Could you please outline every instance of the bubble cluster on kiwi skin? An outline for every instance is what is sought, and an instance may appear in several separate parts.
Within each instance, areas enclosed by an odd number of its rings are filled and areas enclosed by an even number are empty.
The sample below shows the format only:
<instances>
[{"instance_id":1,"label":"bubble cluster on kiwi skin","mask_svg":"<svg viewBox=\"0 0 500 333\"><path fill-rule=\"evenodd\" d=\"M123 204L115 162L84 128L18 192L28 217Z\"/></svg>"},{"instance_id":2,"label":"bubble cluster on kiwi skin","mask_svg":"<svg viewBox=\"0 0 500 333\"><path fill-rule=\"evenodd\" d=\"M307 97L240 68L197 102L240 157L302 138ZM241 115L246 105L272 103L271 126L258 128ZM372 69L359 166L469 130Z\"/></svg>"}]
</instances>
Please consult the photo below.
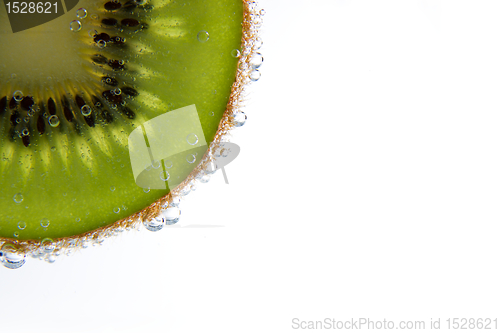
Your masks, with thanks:
<instances>
[{"instance_id":1,"label":"bubble cluster on kiwi skin","mask_svg":"<svg viewBox=\"0 0 500 333\"><path fill-rule=\"evenodd\" d=\"M218 150L223 142L229 141L231 130L244 124L235 120L242 114L246 117L242 111L243 103L247 98L245 89L249 83L257 81L252 79L252 75L260 66L260 62L257 66L252 59L255 55L261 56L259 50L262 45L262 41L259 36L262 23L263 10L259 9L255 1L244 0L244 9L242 46L240 52L235 52L239 59L239 63L235 81L232 87L228 104L215 137L206 154L202 157L201 162L177 188L143 210L113 224L76 236L52 240L7 240L0 238L0 254L5 245L13 246L14 259L18 260L15 268L21 267L25 263L26 255L51 263L55 261L56 257L62 254L71 255L75 250L93 245L101 245L105 239L115 236L125 231L137 229L143 226L148 230L153 231L161 230L155 225L150 225L150 221L161 219L163 215L168 214L167 209L178 208L181 198L195 189L198 182L204 183L211 169L214 152ZM169 215L163 223L168 224ZM180 216L180 210L176 209L176 213ZM0 263L3 263L0 256ZM175 223L179 219L174 219Z\"/></svg>"},{"instance_id":2,"label":"bubble cluster on kiwi skin","mask_svg":"<svg viewBox=\"0 0 500 333\"><path fill-rule=\"evenodd\" d=\"M140 93L136 87L126 81L124 74L128 71L127 61L120 56L118 50L131 52L127 47L127 40L126 36L145 31L148 27L148 23L140 21L141 12L150 10L151 6L140 0L136 1L130 0L123 2L116 0L102 3L101 12L102 18L93 33L86 36L87 40L82 41L96 46L99 51L87 57L90 67L99 68L103 74L99 81L90 84L82 83L75 89L65 89L61 91L60 87L41 87L45 94L34 93L27 89L25 96L22 89L14 90L4 86L0 91L0 117L9 120L3 122L0 129L9 141L16 143L20 146L31 147L34 135L42 136L58 128L68 128L80 136L85 128L91 128L97 125L106 125L111 123L118 117L130 120L135 119L137 110L129 103ZM127 58L133 59L133 54L128 54Z\"/></svg>"}]
</instances>

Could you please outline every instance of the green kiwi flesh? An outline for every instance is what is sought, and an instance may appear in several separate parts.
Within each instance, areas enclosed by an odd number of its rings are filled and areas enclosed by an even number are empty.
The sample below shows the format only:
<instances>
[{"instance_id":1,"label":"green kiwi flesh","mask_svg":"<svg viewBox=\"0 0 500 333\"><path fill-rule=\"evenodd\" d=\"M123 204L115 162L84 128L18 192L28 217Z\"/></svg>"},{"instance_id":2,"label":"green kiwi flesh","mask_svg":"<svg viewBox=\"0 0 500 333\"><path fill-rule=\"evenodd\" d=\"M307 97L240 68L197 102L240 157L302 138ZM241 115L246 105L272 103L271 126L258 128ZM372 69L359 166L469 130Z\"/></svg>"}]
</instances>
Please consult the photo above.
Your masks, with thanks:
<instances>
[{"instance_id":1,"label":"green kiwi flesh","mask_svg":"<svg viewBox=\"0 0 500 333\"><path fill-rule=\"evenodd\" d=\"M165 113L195 104L207 144L213 140L225 111L236 75L238 59L234 57L234 50L241 47L244 4L241 0L192 0L188 1L152 0L141 3L127 0L111 1L81 0L77 7L57 19L28 30L12 33L5 10L0 9L0 191L0 239L25 240L57 239L86 233L114 223L144 209L169 193L171 189L147 191L135 184L128 148L128 135L143 123ZM80 8L86 9L86 17L79 19L81 28L70 30L70 22L77 19L76 12ZM198 164L185 163L186 175Z\"/></svg>"}]
</instances>

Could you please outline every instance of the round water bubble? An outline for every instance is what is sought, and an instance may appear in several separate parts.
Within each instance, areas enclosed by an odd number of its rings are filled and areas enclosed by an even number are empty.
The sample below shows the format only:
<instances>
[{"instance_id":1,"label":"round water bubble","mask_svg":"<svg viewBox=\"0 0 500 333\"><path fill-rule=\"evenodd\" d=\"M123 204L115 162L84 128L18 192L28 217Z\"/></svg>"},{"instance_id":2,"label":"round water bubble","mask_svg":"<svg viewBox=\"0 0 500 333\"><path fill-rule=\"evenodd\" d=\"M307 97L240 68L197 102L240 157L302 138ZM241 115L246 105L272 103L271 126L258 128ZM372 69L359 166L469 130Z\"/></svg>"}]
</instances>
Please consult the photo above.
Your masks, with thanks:
<instances>
[{"instance_id":1,"label":"round water bubble","mask_svg":"<svg viewBox=\"0 0 500 333\"><path fill-rule=\"evenodd\" d=\"M165 223L163 218L162 218L160 214L159 216L147 221L143 221L143 224L146 229L150 231L155 232L160 230L164 227Z\"/></svg>"},{"instance_id":2,"label":"round water bubble","mask_svg":"<svg viewBox=\"0 0 500 333\"><path fill-rule=\"evenodd\" d=\"M261 76L260 70L259 72L257 69L255 69L251 71L250 76L249 76L251 80L255 82L259 80Z\"/></svg>"},{"instance_id":3,"label":"round water bubble","mask_svg":"<svg viewBox=\"0 0 500 333\"><path fill-rule=\"evenodd\" d=\"M235 58L239 58L241 55L241 54L240 50L236 49L233 49L231 52L231 56Z\"/></svg>"},{"instance_id":4,"label":"round water bubble","mask_svg":"<svg viewBox=\"0 0 500 333\"><path fill-rule=\"evenodd\" d=\"M174 163L170 160L164 160L165 169L166 168L172 168L173 164Z\"/></svg>"},{"instance_id":5,"label":"round water bubble","mask_svg":"<svg viewBox=\"0 0 500 333\"><path fill-rule=\"evenodd\" d=\"M50 238L46 238L41 241L41 248L44 253L51 253L55 250L55 246L54 241Z\"/></svg>"},{"instance_id":6,"label":"round water bubble","mask_svg":"<svg viewBox=\"0 0 500 333\"><path fill-rule=\"evenodd\" d=\"M197 144L199 140L198 141L198 136L196 134L192 133L190 133L186 138L188 144L192 145L196 145Z\"/></svg>"},{"instance_id":7,"label":"round water bubble","mask_svg":"<svg viewBox=\"0 0 500 333\"><path fill-rule=\"evenodd\" d=\"M263 9L261 9L259 13L262 17L263 16L266 14L266 11Z\"/></svg>"},{"instance_id":8,"label":"round water bubble","mask_svg":"<svg viewBox=\"0 0 500 333\"><path fill-rule=\"evenodd\" d=\"M49 117L48 121L50 126L55 127L57 127L60 123L60 121L57 115L53 115Z\"/></svg>"},{"instance_id":9,"label":"round water bubble","mask_svg":"<svg viewBox=\"0 0 500 333\"><path fill-rule=\"evenodd\" d=\"M256 53L252 55L249 62L251 67L255 69L259 68L262 64L264 60L263 56L259 53Z\"/></svg>"},{"instance_id":10,"label":"round water bubble","mask_svg":"<svg viewBox=\"0 0 500 333\"><path fill-rule=\"evenodd\" d=\"M172 206L162 211L161 216L163 219L166 225L172 225L178 222L181 214L181 212L180 208L175 206Z\"/></svg>"},{"instance_id":11,"label":"round water bubble","mask_svg":"<svg viewBox=\"0 0 500 333\"><path fill-rule=\"evenodd\" d=\"M22 136L28 136L29 134L29 130L26 128L22 130L21 135Z\"/></svg>"},{"instance_id":12,"label":"round water bubble","mask_svg":"<svg viewBox=\"0 0 500 333\"><path fill-rule=\"evenodd\" d=\"M186 156L186 161L189 163L194 163L196 160L196 156L192 154L190 154Z\"/></svg>"},{"instance_id":13,"label":"round water bubble","mask_svg":"<svg viewBox=\"0 0 500 333\"><path fill-rule=\"evenodd\" d=\"M207 31L201 30L203 31L198 32L197 37L198 41L204 43L208 41L209 39L209 33Z\"/></svg>"},{"instance_id":14,"label":"round water bubble","mask_svg":"<svg viewBox=\"0 0 500 333\"><path fill-rule=\"evenodd\" d=\"M16 248L11 244L5 244L0 251L0 261L4 267L11 269L15 269L19 268L25 264L26 259L26 255L18 252Z\"/></svg>"},{"instance_id":15,"label":"round water bubble","mask_svg":"<svg viewBox=\"0 0 500 333\"><path fill-rule=\"evenodd\" d=\"M76 14L77 18L82 19L86 17L87 15L87 10L84 8L79 8L76 12Z\"/></svg>"},{"instance_id":16,"label":"round water bubble","mask_svg":"<svg viewBox=\"0 0 500 333\"><path fill-rule=\"evenodd\" d=\"M170 202L165 208L170 207L179 207L180 203L180 198L178 197L173 197Z\"/></svg>"},{"instance_id":17,"label":"round water bubble","mask_svg":"<svg viewBox=\"0 0 500 333\"><path fill-rule=\"evenodd\" d=\"M81 112L83 116L89 116L92 112L92 110L90 106L86 105L84 105L83 107L82 105Z\"/></svg>"},{"instance_id":18,"label":"round water bubble","mask_svg":"<svg viewBox=\"0 0 500 333\"><path fill-rule=\"evenodd\" d=\"M120 95L121 93L121 89L119 88L117 88L113 90L110 92L114 95Z\"/></svg>"},{"instance_id":19,"label":"round water bubble","mask_svg":"<svg viewBox=\"0 0 500 333\"><path fill-rule=\"evenodd\" d=\"M168 181L170 177L170 174L169 173L165 171L161 171L160 174L160 179L163 181Z\"/></svg>"},{"instance_id":20,"label":"round water bubble","mask_svg":"<svg viewBox=\"0 0 500 333\"><path fill-rule=\"evenodd\" d=\"M18 227L20 230L24 230L27 226L26 222L24 221L19 221L18 223Z\"/></svg>"},{"instance_id":21,"label":"round water bubble","mask_svg":"<svg viewBox=\"0 0 500 333\"><path fill-rule=\"evenodd\" d=\"M102 48L106 47L106 42L104 40L100 40L97 42L97 46L102 49Z\"/></svg>"},{"instance_id":22,"label":"round water bubble","mask_svg":"<svg viewBox=\"0 0 500 333\"><path fill-rule=\"evenodd\" d=\"M43 228L47 228L49 226L50 222L48 218L43 218L40 220L40 224Z\"/></svg>"},{"instance_id":23,"label":"round water bubble","mask_svg":"<svg viewBox=\"0 0 500 333\"><path fill-rule=\"evenodd\" d=\"M150 188L148 187L149 188L145 188L142 190L146 193L149 193L150 192Z\"/></svg>"},{"instance_id":24,"label":"round water bubble","mask_svg":"<svg viewBox=\"0 0 500 333\"><path fill-rule=\"evenodd\" d=\"M21 203L24 199L23 195L20 193L18 193L14 195L13 199L15 203Z\"/></svg>"},{"instance_id":25,"label":"round water bubble","mask_svg":"<svg viewBox=\"0 0 500 333\"><path fill-rule=\"evenodd\" d=\"M255 41L255 45L254 43L256 49L260 49L262 47L263 43L262 39L259 37L257 37Z\"/></svg>"},{"instance_id":26,"label":"round water bubble","mask_svg":"<svg viewBox=\"0 0 500 333\"><path fill-rule=\"evenodd\" d=\"M247 119L247 117L245 113L241 111L237 111L239 112L234 113L233 118L234 125L237 127L240 127L244 125Z\"/></svg>"},{"instance_id":27,"label":"round water bubble","mask_svg":"<svg viewBox=\"0 0 500 333\"><path fill-rule=\"evenodd\" d=\"M23 98L24 96L22 91L18 90L14 92L13 97L16 100L14 101L20 102Z\"/></svg>"},{"instance_id":28,"label":"round water bubble","mask_svg":"<svg viewBox=\"0 0 500 333\"><path fill-rule=\"evenodd\" d=\"M120 212L120 208L119 207L115 207L113 210L114 213L119 213Z\"/></svg>"},{"instance_id":29,"label":"round water bubble","mask_svg":"<svg viewBox=\"0 0 500 333\"><path fill-rule=\"evenodd\" d=\"M74 32L76 32L80 31L82 26L81 22L77 20L74 20L70 22L70 30Z\"/></svg>"},{"instance_id":30,"label":"round water bubble","mask_svg":"<svg viewBox=\"0 0 500 333\"><path fill-rule=\"evenodd\" d=\"M161 164L161 162L157 160L153 160L151 165L152 167L152 168L156 169L160 168Z\"/></svg>"},{"instance_id":31,"label":"round water bubble","mask_svg":"<svg viewBox=\"0 0 500 333\"><path fill-rule=\"evenodd\" d=\"M19 233L17 231L13 233L13 236L17 238L19 237Z\"/></svg>"},{"instance_id":32,"label":"round water bubble","mask_svg":"<svg viewBox=\"0 0 500 333\"><path fill-rule=\"evenodd\" d=\"M116 187L115 186L111 186L110 189L111 191L115 191Z\"/></svg>"}]
</instances>

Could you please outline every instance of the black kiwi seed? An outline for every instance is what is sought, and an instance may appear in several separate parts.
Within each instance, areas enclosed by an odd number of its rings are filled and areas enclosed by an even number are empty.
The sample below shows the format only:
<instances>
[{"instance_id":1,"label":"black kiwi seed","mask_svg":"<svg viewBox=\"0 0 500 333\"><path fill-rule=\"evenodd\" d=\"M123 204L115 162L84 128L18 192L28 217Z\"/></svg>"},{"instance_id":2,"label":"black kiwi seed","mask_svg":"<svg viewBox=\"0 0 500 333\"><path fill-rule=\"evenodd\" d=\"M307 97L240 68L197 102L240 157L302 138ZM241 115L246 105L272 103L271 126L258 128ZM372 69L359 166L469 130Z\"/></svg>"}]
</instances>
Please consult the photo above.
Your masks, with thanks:
<instances>
[{"instance_id":1,"label":"black kiwi seed","mask_svg":"<svg viewBox=\"0 0 500 333\"><path fill-rule=\"evenodd\" d=\"M9 108L11 109L15 109L17 106L17 102L14 97L12 97L9 103Z\"/></svg>"},{"instance_id":2,"label":"black kiwi seed","mask_svg":"<svg viewBox=\"0 0 500 333\"><path fill-rule=\"evenodd\" d=\"M0 99L0 115L1 115L6 112L7 106L7 97L4 97Z\"/></svg>"},{"instance_id":3,"label":"black kiwi seed","mask_svg":"<svg viewBox=\"0 0 500 333\"><path fill-rule=\"evenodd\" d=\"M125 18L127 19L122 19L121 22L122 25L128 27L134 27L139 25L141 23L135 19L129 18Z\"/></svg>"},{"instance_id":4,"label":"black kiwi seed","mask_svg":"<svg viewBox=\"0 0 500 333\"><path fill-rule=\"evenodd\" d=\"M106 43L110 41L110 36L106 33L99 33L94 36L94 42L99 43L101 41L106 42Z\"/></svg>"},{"instance_id":5,"label":"black kiwi seed","mask_svg":"<svg viewBox=\"0 0 500 333\"><path fill-rule=\"evenodd\" d=\"M121 89L122 93L128 96L135 97L139 95L139 93L134 88L128 87L124 87L122 88Z\"/></svg>"},{"instance_id":6,"label":"black kiwi seed","mask_svg":"<svg viewBox=\"0 0 500 333\"><path fill-rule=\"evenodd\" d=\"M105 3L104 8L109 11L117 10L117 9L121 8L121 3L112 1L108 1L110 2Z\"/></svg>"},{"instance_id":7,"label":"black kiwi seed","mask_svg":"<svg viewBox=\"0 0 500 333\"><path fill-rule=\"evenodd\" d=\"M13 112L10 118L10 119L12 126L16 126L20 121L20 115L18 111L17 110Z\"/></svg>"},{"instance_id":8,"label":"black kiwi seed","mask_svg":"<svg viewBox=\"0 0 500 333\"><path fill-rule=\"evenodd\" d=\"M78 95L75 96L75 101L77 105L80 109L85 105L86 105L86 104L82 97Z\"/></svg>"},{"instance_id":9,"label":"black kiwi seed","mask_svg":"<svg viewBox=\"0 0 500 333\"><path fill-rule=\"evenodd\" d=\"M47 104L49 111L50 115L56 115L56 106L54 100L51 98L50 97Z\"/></svg>"},{"instance_id":10,"label":"black kiwi seed","mask_svg":"<svg viewBox=\"0 0 500 333\"><path fill-rule=\"evenodd\" d=\"M110 86L116 87L118 85L118 81L114 78L113 78L106 76L104 77L102 77L101 81L106 84Z\"/></svg>"},{"instance_id":11,"label":"black kiwi seed","mask_svg":"<svg viewBox=\"0 0 500 333\"><path fill-rule=\"evenodd\" d=\"M22 141L25 147L28 147L30 143L30 139L29 135L25 135L27 136L22 136Z\"/></svg>"},{"instance_id":12,"label":"black kiwi seed","mask_svg":"<svg viewBox=\"0 0 500 333\"><path fill-rule=\"evenodd\" d=\"M33 97L29 96L27 96L23 98L20 103L22 109L26 110L26 111L30 110L34 103Z\"/></svg>"},{"instance_id":13,"label":"black kiwi seed","mask_svg":"<svg viewBox=\"0 0 500 333\"><path fill-rule=\"evenodd\" d=\"M118 104L122 102L122 95L113 93L111 90L107 90L103 92L102 95L107 101L113 104Z\"/></svg>"},{"instance_id":14,"label":"black kiwi seed","mask_svg":"<svg viewBox=\"0 0 500 333\"><path fill-rule=\"evenodd\" d=\"M45 130L45 120L44 120L42 115L41 114L38 116L37 123L37 129L40 134L44 134Z\"/></svg>"},{"instance_id":15,"label":"black kiwi seed","mask_svg":"<svg viewBox=\"0 0 500 333\"><path fill-rule=\"evenodd\" d=\"M114 70L123 70L125 67L123 61L115 60L109 60L108 65Z\"/></svg>"},{"instance_id":16,"label":"black kiwi seed","mask_svg":"<svg viewBox=\"0 0 500 333\"><path fill-rule=\"evenodd\" d=\"M134 119L135 118L135 114L130 108L126 107L123 107L119 110L126 116L130 119Z\"/></svg>"},{"instance_id":17,"label":"black kiwi seed","mask_svg":"<svg viewBox=\"0 0 500 333\"><path fill-rule=\"evenodd\" d=\"M101 23L108 26L116 26L118 22L116 19L112 18L106 18L102 19Z\"/></svg>"},{"instance_id":18,"label":"black kiwi seed","mask_svg":"<svg viewBox=\"0 0 500 333\"><path fill-rule=\"evenodd\" d=\"M92 113L88 116L86 116L84 117L85 121L89 127L94 127L95 125L94 114Z\"/></svg>"},{"instance_id":19,"label":"black kiwi seed","mask_svg":"<svg viewBox=\"0 0 500 333\"><path fill-rule=\"evenodd\" d=\"M106 64L108 61L108 59L102 55L98 54L96 54L91 57L92 61L98 64Z\"/></svg>"}]
</instances>

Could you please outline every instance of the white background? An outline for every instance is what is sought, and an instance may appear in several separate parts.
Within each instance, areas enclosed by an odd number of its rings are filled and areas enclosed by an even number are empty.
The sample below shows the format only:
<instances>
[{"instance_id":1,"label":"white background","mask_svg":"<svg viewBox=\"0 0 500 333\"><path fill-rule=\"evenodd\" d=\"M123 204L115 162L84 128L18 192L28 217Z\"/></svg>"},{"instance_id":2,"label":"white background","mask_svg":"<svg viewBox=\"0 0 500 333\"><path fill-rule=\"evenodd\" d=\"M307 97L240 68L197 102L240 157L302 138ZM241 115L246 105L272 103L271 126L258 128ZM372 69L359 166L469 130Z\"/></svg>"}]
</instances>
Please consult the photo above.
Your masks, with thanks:
<instances>
[{"instance_id":1,"label":"white background","mask_svg":"<svg viewBox=\"0 0 500 333\"><path fill-rule=\"evenodd\" d=\"M50 264L31 259L19 270L0 269L0 332L294 332L291 319L308 320L367 318L374 320L428 320L451 317L500 318L499 222L500 214L500 1L393 0L323 1L261 0L265 16L262 76L246 106L248 122L235 132L233 141L241 146L240 156L226 168L230 184L226 186L220 172L184 200L179 224L153 234L145 230L129 233Z\"/></svg>"}]
</instances>

